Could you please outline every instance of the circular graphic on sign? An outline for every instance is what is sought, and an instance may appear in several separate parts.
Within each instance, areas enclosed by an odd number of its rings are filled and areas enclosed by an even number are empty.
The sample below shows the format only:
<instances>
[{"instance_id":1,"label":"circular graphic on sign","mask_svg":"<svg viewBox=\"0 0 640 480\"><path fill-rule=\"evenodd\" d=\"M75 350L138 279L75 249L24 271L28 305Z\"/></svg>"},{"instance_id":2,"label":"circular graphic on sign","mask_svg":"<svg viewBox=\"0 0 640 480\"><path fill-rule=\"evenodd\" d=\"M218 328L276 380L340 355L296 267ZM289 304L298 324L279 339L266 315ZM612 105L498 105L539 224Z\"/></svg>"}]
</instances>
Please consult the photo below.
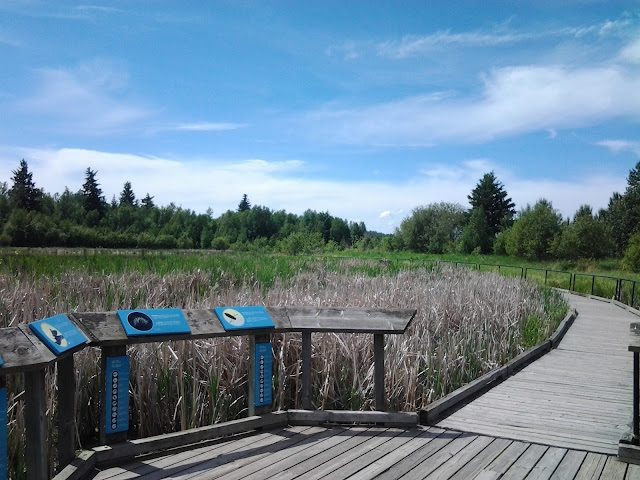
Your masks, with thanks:
<instances>
[{"instance_id":1,"label":"circular graphic on sign","mask_svg":"<svg viewBox=\"0 0 640 480\"><path fill-rule=\"evenodd\" d=\"M41 326L43 332L49 340L50 340L61 347L66 347L68 344L67 340L64 337L58 330L58 329L52 326L47 323L42 323Z\"/></svg>"},{"instance_id":2,"label":"circular graphic on sign","mask_svg":"<svg viewBox=\"0 0 640 480\"><path fill-rule=\"evenodd\" d=\"M223 316L226 322L227 322L233 326L238 327L244 325L245 321L244 317L241 313L234 309L229 309L223 310Z\"/></svg>"},{"instance_id":3,"label":"circular graphic on sign","mask_svg":"<svg viewBox=\"0 0 640 480\"><path fill-rule=\"evenodd\" d=\"M147 331L151 329L153 325L152 319L147 315L141 312L131 312L127 318L128 322L134 329L142 331Z\"/></svg>"}]
</instances>

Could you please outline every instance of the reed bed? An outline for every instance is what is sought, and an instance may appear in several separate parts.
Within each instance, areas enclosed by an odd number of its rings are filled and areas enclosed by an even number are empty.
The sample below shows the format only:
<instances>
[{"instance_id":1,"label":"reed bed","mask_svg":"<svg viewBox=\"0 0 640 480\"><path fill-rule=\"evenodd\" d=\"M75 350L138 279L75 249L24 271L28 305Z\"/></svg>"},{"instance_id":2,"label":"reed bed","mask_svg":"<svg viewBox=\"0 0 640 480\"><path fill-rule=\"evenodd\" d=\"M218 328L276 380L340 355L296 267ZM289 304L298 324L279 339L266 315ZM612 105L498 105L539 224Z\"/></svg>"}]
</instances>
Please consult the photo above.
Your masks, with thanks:
<instances>
[{"instance_id":1,"label":"reed bed","mask_svg":"<svg viewBox=\"0 0 640 480\"><path fill-rule=\"evenodd\" d=\"M201 270L160 275L151 273L98 274L73 272L55 277L0 274L0 326L9 326L45 318L62 312L174 307L185 308L209 308L222 305L329 306L376 308L415 308L419 312L405 335L386 335L385 358L387 403L392 411L415 411L516 356L525 349L550 336L566 312L566 305L559 294L519 279L449 267L435 270L420 268L374 276L362 272L363 264L349 260L336 269L321 262L309 263L290 278L274 278L268 288L249 276L241 282L230 272L211 273ZM140 437L181 430L241 417L247 413L248 338L237 337L191 341L177 341L131 346L128 352L131 358L130 409L131 436ZM373 405L373 343L370 335L314 334L312 340L313 406L323 409L371 409ZM273 335L274 410L301 407L301 334ZM96 442L99 418L99 350L86 349L76 354L78 438L83 448ZM13 478L21 478L24 434L23 386L21 376L8 377L9 404L10 462ZM52 441L55 437L55 367L47 373L49 431Z\"/></svg>"}]
</instances>

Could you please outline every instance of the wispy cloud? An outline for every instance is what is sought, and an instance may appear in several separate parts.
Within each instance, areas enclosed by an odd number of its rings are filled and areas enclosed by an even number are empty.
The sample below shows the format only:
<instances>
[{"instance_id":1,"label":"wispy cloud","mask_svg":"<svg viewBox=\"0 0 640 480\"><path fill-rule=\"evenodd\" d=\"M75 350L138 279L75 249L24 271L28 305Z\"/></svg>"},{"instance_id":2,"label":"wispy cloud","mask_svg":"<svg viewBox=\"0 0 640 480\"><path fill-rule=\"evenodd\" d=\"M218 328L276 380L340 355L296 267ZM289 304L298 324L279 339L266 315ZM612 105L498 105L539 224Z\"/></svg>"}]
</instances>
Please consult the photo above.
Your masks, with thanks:
<instances>
[{"instance_id":1,"label":"wispy cloud","mask_svg":"<svg viewBox=\"0 0 640 480\"><path fill-rule=\"evenodd\" d=\"M556 131L561 129L586 127L616 118L635 116L640 109L640 72L618 65L589 68L572 68L560 66L521 66L495 69L481 76L481 95L462 97L423 95L405 98L396 101L355 109L342 109L330 108L310 113L305 120L316 135L341 143L377 145L426 145L447 141L482 142L504 137L539 131Z\"/></svg>"},{"instance_id":2,"label":"wispy cloud","mask_svg":"<svg viewBox=\"0 0 640 480\"><path fill-rule=\"evenodd\" d=\"M379 56L395 59L401 59L416 57L449 48L482 48L497 47L552 38L581 38L591 35L602 37L616 35L627 30L634 25L628 17L617 20L604 22L599 24L581 27L571 27L532 32L504 31L504 27L497 31L487 31L453 32L449 30L444 30L424 35L407 35L399 40L386 41L378 43L376 47Z\"/></svg>"},{"instance_id":3,"label":"wispy cloud","mask_svg":"<svg viewBox=\"0 0 640 480\"><path fill-rule=\"evenodd\" d=\"M215 132L235 130L247 127L249 124L241 123L234 123L212 122L197 122L195 123L186 123L177 125L171 129L181 131L204 132Z\"/></svg>"},{"instance_id":4,"label":"wispy cloud","mask_svg":"<svg viewBox=\"0 0 640 480\"><path fill-rule=\"evenodd\" d=\"M618 140L604 140L597 143L597 145L604 147L610 150L613 154L617 154L623 152L631 152L640 158L640 142L636 141L631 141L616 139Z\"/></svg>"},{"instance_id":5,"label":"wispy cloud","mask_svg":"<svg viewBox=\"0 0 640 480\"><path fill-rule=\"evenodd\" d=\"M326 53L327 56L335 56L342 57L346 61L354 60L360 57L359 47L353 42L348 42L341 45L337 45L327 48Z\"/></svg>"},{"instance_id":6,"label":"wispy cloud","mask_svg":"<svg viewBox=\"0 0 640 480\"><path fill-rule=\"evenodd\" d=\"M152 113L150 109L143 107L127 96L128 77L125 70L109 62L99 60L83 64L74 69L50 68L36 70L37 84L35 92L28 98L19 103L19 107L22 111L54 119L57 130L73 129L73 133L82 134L98 134L109 133L139 121Z\"/></svg>"}]
</instances>

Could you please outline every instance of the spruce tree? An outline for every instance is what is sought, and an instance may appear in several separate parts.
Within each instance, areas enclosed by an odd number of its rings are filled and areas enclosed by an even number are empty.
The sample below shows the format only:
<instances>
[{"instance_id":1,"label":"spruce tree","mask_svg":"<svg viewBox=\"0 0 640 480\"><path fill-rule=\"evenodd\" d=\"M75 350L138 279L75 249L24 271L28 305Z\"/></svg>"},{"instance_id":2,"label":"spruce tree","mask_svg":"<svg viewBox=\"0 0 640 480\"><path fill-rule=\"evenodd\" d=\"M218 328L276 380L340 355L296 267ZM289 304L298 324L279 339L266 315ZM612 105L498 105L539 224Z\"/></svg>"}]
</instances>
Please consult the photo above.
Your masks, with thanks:
<instances>
[{"instance_id":1,"label":"spruce tree","mask_svg":"<svg viewBox=\"0 0 640 480\"><path fill-rule=\"evenodd\" d=\"M250 210L251 206L251 205L247 197L247 194L244 194L242 199L238 206L238 212L242 212Z\"/></svg>"},{"instance_id":2,"label":"spruce tree","mask_svg":"<svg viewBox=\"0 0 640 480\"><path fill-rule=\"evenodd\" d=\"M515 205L508 196L503 186L497 179L493 171L484 175L468 197L473 209L477 209L481 207L484 211L487 227L492 236L497 235L503 228L508 227L512 224L515 213L514 209Z\"/></svg>"},{"instance_id":3,"label":"spruce tree","mask_svg":"<svg viewBox=\"0 0 640 480\"><path fill-rule=\"evenodd\" d=\"M124 185L123 190L120 195L120 206L129 206L133 207L137 205L135 195L132 189L131 183L128 180Z\"/></svg>"},{"instance_id":4,"label":"spruce tree","mask_svg":"<svg viewBox=\"0 0 640 480\"><path fill-rule=\"evenodd\" d=\"M141 200L141 203L144 208L149 209L153 208L155 205L153 201L154 196L153 198L148 192L145 197Z\"/></svg>"},{"instance_id":5,"label":"spruce tree","mask_svg":"<svg viewBox=\"0 0 640 480\"><path fill-rule=\"evenodd\" d=\"M9 198L12 204L13 208L31 211L38 211L40 208L40 204L43 194L41 190L35 187L32 174L28 169L28 165L24 158L20 163L20 168L13 171L13 185L9 192Z\"/></svg>"},{"instance_id":6,"label":"spruce tree","mask_svg":"<svg viewBox=\"0 0 640 480\"><path fill-rule=\"evenodd\" d=\"M105 204L105 200L102 195L102 191L99 187L96 177L97 172L87 168L85 175L85 182L83 185L82 194L84 203L84 207L87 212L96 211L100 214L103 212Z\"/></svg>"}]
</instances>

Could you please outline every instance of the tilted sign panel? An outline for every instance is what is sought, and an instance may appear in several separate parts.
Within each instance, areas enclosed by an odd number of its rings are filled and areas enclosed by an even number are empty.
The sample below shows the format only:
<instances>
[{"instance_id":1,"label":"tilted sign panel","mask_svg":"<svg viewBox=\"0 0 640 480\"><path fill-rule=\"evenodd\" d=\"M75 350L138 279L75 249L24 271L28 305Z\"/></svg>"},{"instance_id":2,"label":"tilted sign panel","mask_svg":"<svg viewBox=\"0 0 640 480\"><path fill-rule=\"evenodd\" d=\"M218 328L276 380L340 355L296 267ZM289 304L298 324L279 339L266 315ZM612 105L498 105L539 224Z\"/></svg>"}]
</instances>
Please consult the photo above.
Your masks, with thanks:
<instances>
[{"instance_id":1,"label":"tilted sign panel","mask_svg":"<svg viewBox=\"0 0 640 480\"><path fill-rule=\"evenodd\" d=\"M29 327L33 332L54 354L59 355L87 343L88 339L78 328L75 324L70 321L66 315L62 314L31 323L30 322Z\"/></svg>"},{"instance_id":2,"label":"tilted sign panel","mask_svg":"<svg viewBox=\"0 0 640 480\"><path fill-rule=\"evenodd\" d=\"M213 308L225 331L244 330L275 328L275 324L264 307L258 306L251 306L247 307L221 307Z\"/></svg>"},{"instance_id":3,"label":"tilted sign panel","mask_svg":"<svg viewBox=\"0 0 640 480\"><path fill-rule=\"evenodd\" d=\"M181 309L172 308L166 309L140 310L119 310L117 314L121 322L128 337L139 336L149 336L175 334L190 334L191 330L187 322Z\"/></svg>"}]
</instances>

